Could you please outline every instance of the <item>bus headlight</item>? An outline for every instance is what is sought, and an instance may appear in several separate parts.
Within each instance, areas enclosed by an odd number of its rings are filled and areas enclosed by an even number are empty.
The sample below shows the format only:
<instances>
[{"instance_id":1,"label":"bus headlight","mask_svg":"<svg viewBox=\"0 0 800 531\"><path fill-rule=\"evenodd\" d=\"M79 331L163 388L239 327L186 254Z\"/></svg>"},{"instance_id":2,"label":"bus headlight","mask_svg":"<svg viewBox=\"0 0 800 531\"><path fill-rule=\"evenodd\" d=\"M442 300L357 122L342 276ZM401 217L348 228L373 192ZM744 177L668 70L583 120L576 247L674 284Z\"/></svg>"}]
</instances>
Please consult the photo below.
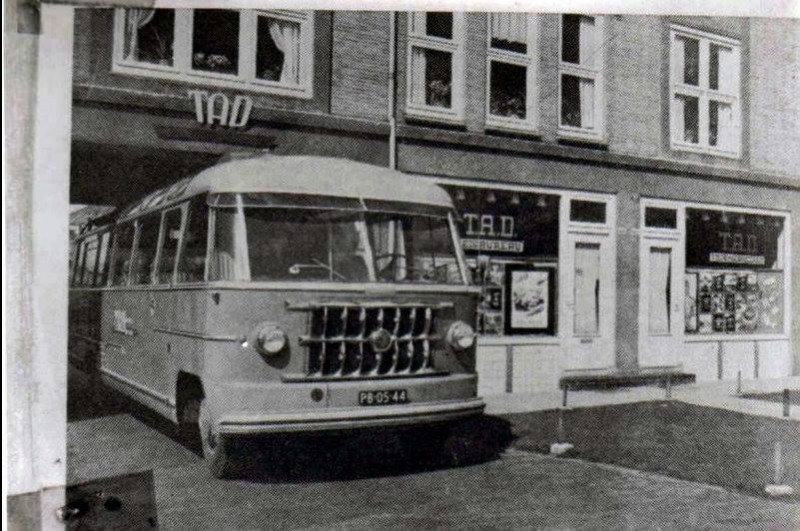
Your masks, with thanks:
<instances>
[{"instance_id":1,"label":"bus headlight","mask_svg":"<svg viewBox=\"0 0 800 531\"><path fill-rule=\"evenodd\" d=\"M462 351L472 347L475 341L475 333L473 328L468 324L462 321L455 321L449 328L446 335L446 339L449 345L455 350Z\"/></svg>"},{"instance_id":2,"label":"bus headlight","mask_svg":"<svg viewBox=\"0 0 800 531\"><path fill-rule=\"evenodd\" d=\"M284 349L287 343L287 337L284 331L276 325L272 324L266 324L262 326L257 335L256 342L256 349L263 354L269 356L276 355Z\"/></svg>"}]
</instances>

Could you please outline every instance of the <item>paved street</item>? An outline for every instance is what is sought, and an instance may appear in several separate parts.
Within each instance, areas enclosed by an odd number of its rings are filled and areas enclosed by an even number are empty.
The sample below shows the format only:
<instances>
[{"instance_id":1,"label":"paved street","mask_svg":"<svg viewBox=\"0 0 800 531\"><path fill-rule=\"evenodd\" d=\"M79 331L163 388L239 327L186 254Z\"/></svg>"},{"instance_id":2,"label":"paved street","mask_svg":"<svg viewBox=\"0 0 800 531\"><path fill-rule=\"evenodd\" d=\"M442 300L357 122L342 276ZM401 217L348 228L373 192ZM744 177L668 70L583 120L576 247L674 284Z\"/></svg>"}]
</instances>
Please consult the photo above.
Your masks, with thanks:
<instances>
[{"instance_id":1,"label":"paved street","mask_svg":"<svg viewBox=\"0 0 800 531\"><path fill-rule=\"evenodd\" d=\"M152 470L152 486L159 526L168 529L212 529L269 527L279 529L471 528L493 529L526 528L588 529L697 528L797 528L800 518L800 505L749 496L715 487L606 465L551 457L506 447L498 457L475 465L458 468L425 467L399 452L388 437L279 441L281 462L256 449L249 472L238 480L214 480L198 456L175 440L166 425L116 404L85 412L87 404L79 390L71 395L71 419L68 432L70 485L108 477ZM487 430L497 430L508 423L493 416L486 421Z\"/></svg>"}]
</instances>

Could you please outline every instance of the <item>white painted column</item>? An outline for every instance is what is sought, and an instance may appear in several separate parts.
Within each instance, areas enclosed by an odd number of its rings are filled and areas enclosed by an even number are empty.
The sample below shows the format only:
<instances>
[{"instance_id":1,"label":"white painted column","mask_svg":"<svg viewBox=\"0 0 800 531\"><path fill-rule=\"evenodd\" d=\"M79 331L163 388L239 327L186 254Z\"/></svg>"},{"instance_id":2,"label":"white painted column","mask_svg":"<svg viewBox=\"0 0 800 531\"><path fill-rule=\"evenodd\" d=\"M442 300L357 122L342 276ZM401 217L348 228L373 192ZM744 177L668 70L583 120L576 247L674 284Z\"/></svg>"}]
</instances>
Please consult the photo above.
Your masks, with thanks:
<instances>
[{"instance_id":1,"label":"white painted column","mask_svg":"<svg viewBox=\"0 0 800 531\"><path fill-rule=\"evenodd\" d=\"M24 105L27 112L19 111L7 132L6 144L16 159L8 175L7 188L15 190L7 199L17 202L8 212L7 231L13 232L15 248L8 247L7 261L14 262L14 275L10 280L14 298L6 308L5 325L12 333L7 346L8 394L9 496L39 492L39 520L42 529L57 529L62 527L55 517L56 509L64 504L64 489L66 482L66 415L68 223L70 170L73 31L74 8L67 6L41 4L40 35L15 33L15 28L4 27L4 33L13 40L15 50L5 50L11 54L17 53L13 100Z\"/></svg>"}]
</instances>

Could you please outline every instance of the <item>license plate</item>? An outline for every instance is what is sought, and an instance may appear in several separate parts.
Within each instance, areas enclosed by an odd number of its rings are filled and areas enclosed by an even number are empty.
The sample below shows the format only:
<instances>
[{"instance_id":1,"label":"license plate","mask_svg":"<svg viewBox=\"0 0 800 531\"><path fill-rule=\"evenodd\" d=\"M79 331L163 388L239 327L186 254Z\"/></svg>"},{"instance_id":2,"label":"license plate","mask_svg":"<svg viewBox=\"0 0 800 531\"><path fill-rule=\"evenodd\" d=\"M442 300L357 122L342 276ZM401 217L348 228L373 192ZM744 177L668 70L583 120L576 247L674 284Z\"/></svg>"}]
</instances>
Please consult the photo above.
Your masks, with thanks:
<instances>
[{"instance_id":1,"label":"license plate","mask_svg":"<svg viewBox=\"0 0 800 531\"><path fill-rule=\"evenodd\" d=\"M394 389L395 390L360 391L358 397L359 405L364 406L375 406L399 404L409 403L407 390L403 389Z\"/></svg>"}]
</instances>

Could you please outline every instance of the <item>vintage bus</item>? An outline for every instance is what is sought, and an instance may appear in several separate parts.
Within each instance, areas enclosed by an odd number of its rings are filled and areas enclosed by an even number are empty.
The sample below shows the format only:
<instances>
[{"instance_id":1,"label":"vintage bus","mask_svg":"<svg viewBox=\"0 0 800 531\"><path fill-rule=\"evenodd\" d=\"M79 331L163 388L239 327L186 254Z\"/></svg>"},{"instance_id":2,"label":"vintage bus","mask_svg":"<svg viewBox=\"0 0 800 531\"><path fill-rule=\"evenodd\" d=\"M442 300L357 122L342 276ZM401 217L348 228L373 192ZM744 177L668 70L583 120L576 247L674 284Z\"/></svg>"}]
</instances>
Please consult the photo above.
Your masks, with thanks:
<instances>
[{"instance_id":1,"label":"vintage bus","mask_svg":"<svg viewBox=\"0 0 800 531\"><path fill-rule=\"evenodd\" d=\"M380 167L334 158L262 155L234 156L150 195L119 213L113 222L86 230L73 245L70 299L70 358L74 365L182 427L196 427L202 451L214 475L222 477L231 471L231 446L237 436L387 427L452 426L481 414L485 403L477 396L474 328L479 289L469 283L451 199L445 191L427 180Z\"/></svg>"}]
</instances>

